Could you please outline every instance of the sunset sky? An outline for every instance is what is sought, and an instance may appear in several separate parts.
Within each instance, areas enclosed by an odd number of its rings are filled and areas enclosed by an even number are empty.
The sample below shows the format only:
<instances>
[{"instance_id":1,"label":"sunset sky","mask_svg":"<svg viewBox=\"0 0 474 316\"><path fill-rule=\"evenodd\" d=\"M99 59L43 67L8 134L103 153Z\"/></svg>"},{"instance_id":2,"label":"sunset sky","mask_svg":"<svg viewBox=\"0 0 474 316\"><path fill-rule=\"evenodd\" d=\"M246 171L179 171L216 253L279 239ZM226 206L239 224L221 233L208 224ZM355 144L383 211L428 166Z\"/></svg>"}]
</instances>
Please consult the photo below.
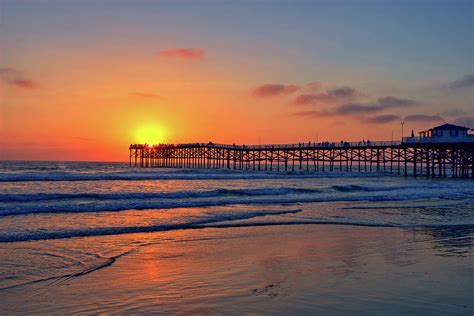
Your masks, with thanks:
<instances>
[{"instance_id":1,"label":"sunset sky","mask_svg":"<svg viewBox=\"0 0 474 316\"><path fill-rule=\"evenodd\" d=\"M122 0L44 1L0 0L0 103L0 159L47 160L94 160L127 161L129 143L190 142L208 142L250 144L334 140L388 140L401 138L401 121L405 122L405 134L446 122L474 127L474 30L474 1L349 1L160 1Z\"/></svg>"}]
</instances>

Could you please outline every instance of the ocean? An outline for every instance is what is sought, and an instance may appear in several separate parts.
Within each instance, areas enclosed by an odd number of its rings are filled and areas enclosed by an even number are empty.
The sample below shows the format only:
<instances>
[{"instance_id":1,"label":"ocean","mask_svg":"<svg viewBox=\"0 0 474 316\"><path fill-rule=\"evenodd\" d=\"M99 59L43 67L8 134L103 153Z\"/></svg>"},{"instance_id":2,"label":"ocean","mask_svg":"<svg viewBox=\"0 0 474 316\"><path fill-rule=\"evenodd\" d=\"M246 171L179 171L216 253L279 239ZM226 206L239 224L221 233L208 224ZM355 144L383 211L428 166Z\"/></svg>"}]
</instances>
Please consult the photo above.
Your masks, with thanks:
<instances>
[{"instance_id":1,"label":"ocean","mask_svg":"<svg viewBox=\"0 0 474 316\"><path fill-rule=\"evenodd\" d=\"M267 314L324 312L362 314L366 312L409 313L472 314L474 286L474 181L470 179L443 179L415 178L371 172L302 172L131 168L125 163L79 162L5 162L0 163L0 314L29 312L46 313L154 312L159 313L215 313L238 314L242 312Z\"/></svg>"}]
</instances>

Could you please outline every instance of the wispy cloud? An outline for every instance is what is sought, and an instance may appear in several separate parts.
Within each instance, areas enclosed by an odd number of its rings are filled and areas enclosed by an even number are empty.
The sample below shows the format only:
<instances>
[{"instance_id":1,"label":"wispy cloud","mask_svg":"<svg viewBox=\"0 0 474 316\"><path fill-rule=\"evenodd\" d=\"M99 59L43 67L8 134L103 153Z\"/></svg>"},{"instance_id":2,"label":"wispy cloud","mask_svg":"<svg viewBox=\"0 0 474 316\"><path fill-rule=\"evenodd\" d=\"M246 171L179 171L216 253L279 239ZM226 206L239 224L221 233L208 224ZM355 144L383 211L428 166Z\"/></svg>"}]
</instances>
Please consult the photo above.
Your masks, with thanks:
<instances>
[{"instance_id":1,"label":"wispy cloud","mask_svg":"<svg viewBox=\"0 0 474 316\"><path fill-rule=\"evenodd\" d=\"M341 105L334 109L333 113L336 115L351 115L370 114L376 112L382 111L384 108L376 104L371 104L351 103L347 103Z\"/></svg>"},{"instance_id":2,"label":"wispy cloud","mask_svg":"<svg viewBox=\"0 0 474 316\"><path fill-rule=\"evenodd\" d=\"M364 122L379 124L388 123L402 118L394 113L374 115L389 109L394 109L414 106L418 104L416 101L392 96L386 96L377 99L376 101L367 103L344 103L329 109L315 110L311 110L294 112L291 116L302 117L352 117ZM313 98L312 95L308 95L308 100L299 100L300 104L306 102L312 102L317 99ZM412 120L418 119L422 119L421 115L414 115ZM433 120L437 117L436 116L429 117ZM343 95L352 94L352 93L342 93ZM428 116L426 116L426 120L428 120Z\"/></svg>"},{"instance_id":3,"label":"wispy cloud","mask_svg":"<svg viewBox=\"0 0 474 316\"><path fill-rule=\"evenodd\" d=\"M295 85L272 84L262 84L253 89L252 94L253 96L262 98L267 97L271 97L275 96L292 94L293 93L299 89L299 87Z\"/></svg>"},{"instance_id":4,"label":"wispy cloud","mask_svg":"<svg viewBox=\"0 0 474 316\"><path fill-rule=\"evenodd\" d=\"M178 49L163 50L159 52L158 53L158 57L163 58L171 58L189 60L200 60L204 58L205 53L203 49L199 48L176 48Z\"/></svg>"},{"instance_id":5,"label":"wispy cloud","mask_svg":"<svg viewBox=\"0 0 474 316\"><path fill-rule=\"evenodd\" d=\"M392 96L387 96L378 99L378 106L385 108L391 108L408 107L413 106L418 104L415 100L407 99L400 98Z\"/></svg>"},{"instance_id":6,"label":"wispy cloud","mask_svg":"<svg viewBox=\"0 0 474 316\"><path fill-rule=\"evenodd\" d=\"M379 124L381 124L388 123L400 119L400 116L391 114L387 114L383 115L378 115L371 117L360 119L368 122L370 123Z\"/></svg>"},{"instance_id":7,"label":"wispy cloud","mask_svg":"<svg viewBox=\"0 0 474 316\"><path fill-rule=\"evenodd\" d=\"M27 78L23 72L13 68L6 67L4 68L0 68L0 76L3 82L9 85L17 87L23 89L30 90L35 89L40 87L39 83L31 79Z\"/></svg>"},{"instance_id":8,"label":"wispy cloud","mask_svg":"<svg viewBox=\"0 0 474 316\"><path fill-rule=\"evenodd\" d=\"M409 99L405 99L392 96L387 96L385 97L378 98L376 102L368 103L349 103L343 104L339 106L333 110L334 114L339 115L353 115L370 114L380 112L387 109L392 109L396 108L409 107L416 105L417 103L416 101Z\"/></svg>"},{"instance_id":9,"label":"wispy cloud","mask_svg":"<svg viewBox=\"0 0 474 316\"><path fill-rule=\"evenodd\" d=\"M158 99L162 98L161 97L160 95L152 93L142 92L134 92L130 93L131 96L143 98Z\"/></svg>"},{"instance_id":10,"label":"wispy cloud","mask_svg":"<svg viewBox=\"0 0 474 316\"><path fill-rule=\"evenodd\" d=\"M451 89L461 89L465 88L474 87L474 75L467 75L463 77L448 84L448 87Z\"/></svg>"},{"instance_id":11,"label":"wispy cloud","mask_svg":"<svg viewBox=\"0 0 474 316\"><path fill-rule=\"evenodd\" d=\"M337 102L342 102L351 100L362 95L361 93L354 89L346 86L334 88L318 93L313 92L319 90L320 84L314 82L306 85L307 90L313 91L309 93L304 93L299 95L294 99L294 103L298 105L316 105L333 104Z\"/></svg>"},{"instance_id":12,"label":"wispy cloud","mask_svg":"<svg viewBox=\"0 0 474 316\"><path fill-rule=\"evenodd\" d=\"M299 95L295 98L294 103L299 105L320 104L327 104L336 101L336 98L326 93L320 93L318 94L303 94Z\"/></svg>"},{"instance_id":13,"label":"wispy cloud","mask_svg":"<svg viewBox=\"0 0 474 316\"><path fill-rule=\"evenodd\" d=\"M346 87L340 87L328 90L327 92L329 96L330 95L335 97L342 98L355 97L360 95L360 93L356 90L350 87L344 86Z\"/></svg>"},{"instance_id":14,"label":"wispy cloud","mask_svg":"<svg viewBox=\"0 0 474 316\"><path fill-rule=\"evenodd\" d=\"M404 121L413 122L427 122L442 121L443 119L441 116L437 115L430 115L416 114L412 114L414 115L409 115L404 117Z\"/></svg>"}]
</instances>

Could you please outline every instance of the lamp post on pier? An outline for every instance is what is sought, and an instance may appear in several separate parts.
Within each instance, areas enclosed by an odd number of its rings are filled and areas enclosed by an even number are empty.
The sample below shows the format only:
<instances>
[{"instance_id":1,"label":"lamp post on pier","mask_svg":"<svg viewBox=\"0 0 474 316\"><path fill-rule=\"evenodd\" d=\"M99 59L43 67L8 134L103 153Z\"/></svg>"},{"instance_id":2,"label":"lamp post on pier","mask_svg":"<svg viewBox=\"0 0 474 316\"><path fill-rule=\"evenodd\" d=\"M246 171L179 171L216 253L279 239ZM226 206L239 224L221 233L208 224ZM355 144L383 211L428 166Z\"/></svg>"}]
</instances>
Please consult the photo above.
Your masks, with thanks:
<instances>
[{"instance_id":1,"label":"lamp post on pier","mask_svg":"<svg viewBox=\"0 0 474 316\"><path fill-rule=\"evenodd\" d=\"M401 132L402 140L401 140L403 144L404 130L404 126L405 122L403 120L401 123Z\"/></svg>"}]
</instances>

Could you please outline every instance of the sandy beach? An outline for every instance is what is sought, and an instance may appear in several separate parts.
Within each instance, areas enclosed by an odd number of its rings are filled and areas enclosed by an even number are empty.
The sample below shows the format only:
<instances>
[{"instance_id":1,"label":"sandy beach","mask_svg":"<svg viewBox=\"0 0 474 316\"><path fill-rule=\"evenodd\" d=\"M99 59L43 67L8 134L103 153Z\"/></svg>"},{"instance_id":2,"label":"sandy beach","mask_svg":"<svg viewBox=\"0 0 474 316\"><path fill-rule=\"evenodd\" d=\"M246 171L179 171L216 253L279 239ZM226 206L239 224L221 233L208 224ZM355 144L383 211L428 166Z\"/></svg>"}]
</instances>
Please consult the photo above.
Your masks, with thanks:
<instances>
[{"instance_id":1,"label":"sandy beach","mask_svg":"<svg viewBox=\"0 0 474 316\"><path fill-rule=\"evenodd\" d=\"M100 242L133 245L135 240L143 240L139 247L130 246L123 255L106 267L83 275L54 279L2 291L0 298L3 313L39 313L43 314L98 313L112 313L118 310L124 313L195 314L307 314L321 313L342 314L436 314L469 315L474 311L471 294L474 290L472 244L474 230L374 228L327 225L297 225L291 226L234 228L228 229L202 229L108 237ZM51 241L49 246L61 248L80 243L95 243L94 238ZM28 248L41 248L41 242L30 242Z\"/></svg>"}]
</instances>

